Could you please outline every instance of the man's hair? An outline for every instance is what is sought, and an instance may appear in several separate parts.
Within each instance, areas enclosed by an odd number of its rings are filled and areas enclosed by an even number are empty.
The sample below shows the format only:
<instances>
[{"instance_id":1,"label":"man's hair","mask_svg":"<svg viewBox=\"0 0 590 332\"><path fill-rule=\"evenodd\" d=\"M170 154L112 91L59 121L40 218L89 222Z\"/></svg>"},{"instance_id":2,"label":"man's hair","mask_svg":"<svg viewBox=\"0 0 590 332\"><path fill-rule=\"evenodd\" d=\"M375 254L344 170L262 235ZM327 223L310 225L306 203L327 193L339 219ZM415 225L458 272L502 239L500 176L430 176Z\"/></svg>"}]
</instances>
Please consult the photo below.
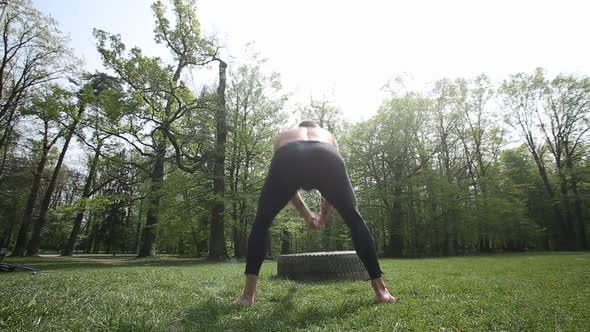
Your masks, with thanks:
<instances>
[{"instance_id":1,"label":"man's hair","mask_svg":"<svg viewBox=\"0 0 590 332\"><path fill-rule=\"evenodd\" d=\"M302 127L319 127L314 121L310 120L306 120L304 121L303 121L297 126Z\"/></svg>"}]
</instances>

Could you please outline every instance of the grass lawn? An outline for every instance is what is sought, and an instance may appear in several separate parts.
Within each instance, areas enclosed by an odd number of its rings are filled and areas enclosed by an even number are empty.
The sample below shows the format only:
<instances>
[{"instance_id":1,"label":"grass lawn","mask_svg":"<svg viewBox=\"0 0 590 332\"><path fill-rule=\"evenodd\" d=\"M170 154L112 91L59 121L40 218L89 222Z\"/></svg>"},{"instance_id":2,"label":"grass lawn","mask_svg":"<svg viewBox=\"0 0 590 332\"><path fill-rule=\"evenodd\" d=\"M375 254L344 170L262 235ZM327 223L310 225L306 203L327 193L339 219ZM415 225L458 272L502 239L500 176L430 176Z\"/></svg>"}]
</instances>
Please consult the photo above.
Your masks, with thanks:
<instances>
[{"instance_id":1,"label":"grass lawn","mask_svg":"<svg viewBox=\"0 0 590 332\"><path fill-rule=\"evenodd\" d=\"M377 306L368 282L295 282L275 277L276 262L266 261L261 272L257 304L250 309L231 304L242 288L244 263L220 263L174 258L162 258L147 260L101 257L9 259L4 261L24 263L44 271L35 275L26 272L0 273L0 331L63 331L67 330L118 331L357 331L496 331L590 331L590 253L530 253L491 256L423 259L381 260L387 284L392 294L401 298L399 303Z\"/></svg>"}]
</instances>

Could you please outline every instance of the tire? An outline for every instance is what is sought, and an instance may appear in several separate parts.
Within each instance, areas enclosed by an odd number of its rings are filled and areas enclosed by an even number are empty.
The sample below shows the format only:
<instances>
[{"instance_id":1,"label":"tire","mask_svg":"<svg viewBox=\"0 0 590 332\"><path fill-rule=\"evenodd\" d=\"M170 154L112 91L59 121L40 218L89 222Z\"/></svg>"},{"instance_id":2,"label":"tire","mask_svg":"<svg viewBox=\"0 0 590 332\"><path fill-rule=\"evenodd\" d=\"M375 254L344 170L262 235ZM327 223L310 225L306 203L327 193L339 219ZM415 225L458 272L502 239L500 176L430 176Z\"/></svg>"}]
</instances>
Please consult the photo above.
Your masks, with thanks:
<instances>
[{"instance_id":1,"label":"tire","mask_svg":"<svg viewBox=\"0 0 590 332\"><path fill-rule=\"evenodd\" d=\"M321 252L284 255L279 256L277 262L277 272L278 276L294 280L316 280L333 279L356 280L366 280L370 279L368 274L362 262L359 258L355 251L335 251L333 252Z\"/></svg>"}]
</instances>

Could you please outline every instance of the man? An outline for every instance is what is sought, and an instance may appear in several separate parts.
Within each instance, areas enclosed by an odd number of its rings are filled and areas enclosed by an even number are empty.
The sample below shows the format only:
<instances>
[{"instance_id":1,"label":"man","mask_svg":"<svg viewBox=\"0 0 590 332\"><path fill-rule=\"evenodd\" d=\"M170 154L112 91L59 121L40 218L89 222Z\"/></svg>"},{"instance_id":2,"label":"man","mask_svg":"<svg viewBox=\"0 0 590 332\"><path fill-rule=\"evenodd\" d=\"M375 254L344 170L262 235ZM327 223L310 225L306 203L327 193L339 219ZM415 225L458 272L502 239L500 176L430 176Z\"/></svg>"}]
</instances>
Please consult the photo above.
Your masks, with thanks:
<instances>
[{"instance_id":1,"label":"man","mask_svg":"<svg viewBox=\"0 0 590 332\"><path fill-rule=\"evenodd\" d=\"M249 240L245 274L246 284L236 303L250 305L254 304L259 271L265 256L268 230L275 217L290 200L310 227L317 228L325 224L333 206L338 210L350 230L355 250L365 266L371 279L371 284L379 303L395 302L397 299L390 294L385 286L371 235L356 206L356 198L349 180L344 162L338 150L336 140L330 132L321 128L312 121L304 121L297 126L282 133L275 142L273 159L259 199L257 212ZM298 192L299 189L309 190L318 189L322 195L322 209L319 216L311 211L305 204Z\"/></svg>"}]
</instances>

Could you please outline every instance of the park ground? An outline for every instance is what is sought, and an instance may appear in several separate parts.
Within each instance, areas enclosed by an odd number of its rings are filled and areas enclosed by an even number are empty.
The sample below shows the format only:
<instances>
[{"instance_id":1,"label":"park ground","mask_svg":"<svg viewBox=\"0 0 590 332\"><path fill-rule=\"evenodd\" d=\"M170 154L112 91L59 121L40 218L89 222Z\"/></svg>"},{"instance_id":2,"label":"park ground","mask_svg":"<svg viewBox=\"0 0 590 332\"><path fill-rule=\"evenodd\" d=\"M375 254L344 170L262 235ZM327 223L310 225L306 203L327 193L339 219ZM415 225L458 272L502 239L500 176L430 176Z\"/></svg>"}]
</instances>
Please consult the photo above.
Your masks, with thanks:
<instances>
[{"instance_id":1,"label":"park ground","mask_svg":"<svg viewBox=\"0 0 590 332\"><path fill-rule=\"evenodd\" d=\"M261 272L257 304L253 307L241 307L231 303L239 294L243 281L244 262L213 263L201 260L166 257L151 259L135 259L131 257L77 256L72 258L48 257L19 259L10 257L5 263L23 263L39 269L41 273L9 272L0 274L0 330L13 331L419 331L590 331L590 253L535 253L466 257L418 259L381 259L389 290L401 300L396 304L377 305L367 281L335 281L296 282L276 277L276 262L266 261Z\"/></svg>"}]
</instances>

